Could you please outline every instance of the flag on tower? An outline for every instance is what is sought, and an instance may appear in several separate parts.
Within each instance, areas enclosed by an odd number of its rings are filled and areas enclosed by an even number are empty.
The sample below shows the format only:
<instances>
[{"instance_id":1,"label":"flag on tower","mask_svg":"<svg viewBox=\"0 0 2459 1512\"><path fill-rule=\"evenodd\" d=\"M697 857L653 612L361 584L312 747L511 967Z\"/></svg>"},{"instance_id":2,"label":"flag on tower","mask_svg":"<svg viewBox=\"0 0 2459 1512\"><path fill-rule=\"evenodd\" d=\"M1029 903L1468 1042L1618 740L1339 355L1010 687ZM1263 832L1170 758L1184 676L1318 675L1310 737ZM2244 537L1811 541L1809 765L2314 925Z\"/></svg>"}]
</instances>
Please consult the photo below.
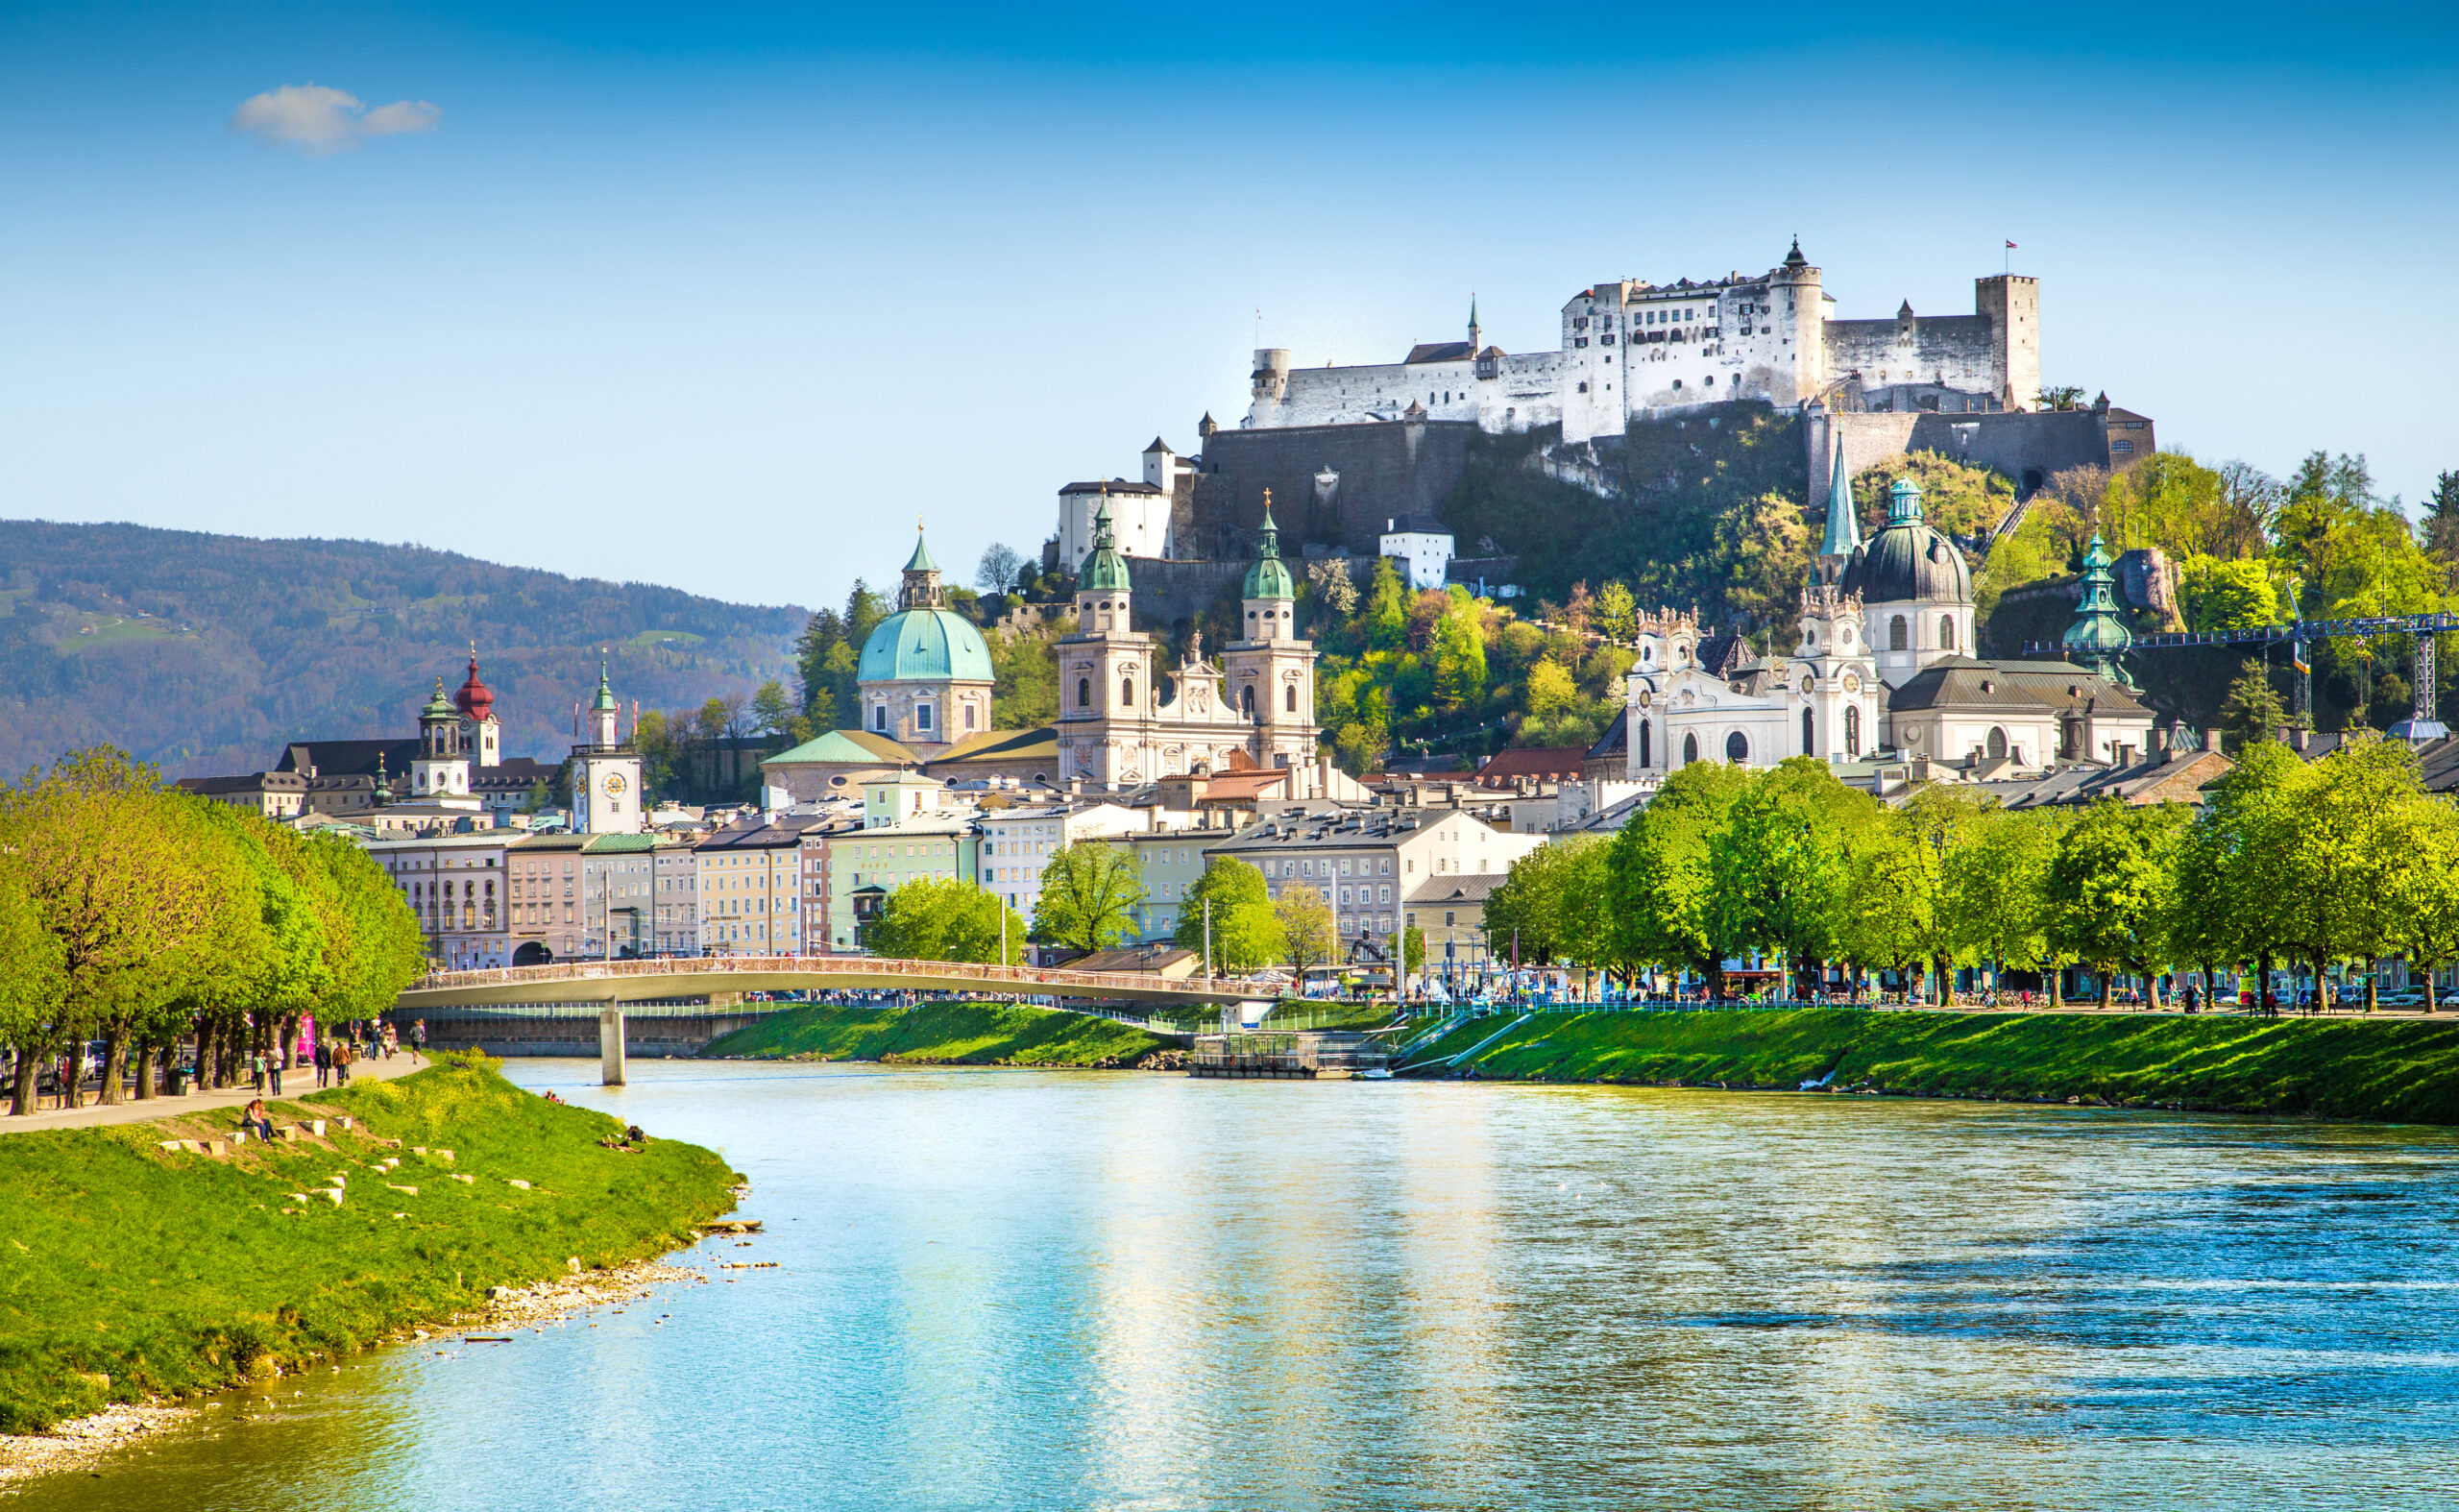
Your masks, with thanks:
<instances>
[{"instance_id":1,"label":"flag on tower","mask_svg":"<svg viewBox=\"0 0 2459 1512\"><path fill-rule=\"evenodd\" d=\"M2018 244L2010 240L2005 242L2006 249L2016 249Z\"/></svg>"}]
</instances>

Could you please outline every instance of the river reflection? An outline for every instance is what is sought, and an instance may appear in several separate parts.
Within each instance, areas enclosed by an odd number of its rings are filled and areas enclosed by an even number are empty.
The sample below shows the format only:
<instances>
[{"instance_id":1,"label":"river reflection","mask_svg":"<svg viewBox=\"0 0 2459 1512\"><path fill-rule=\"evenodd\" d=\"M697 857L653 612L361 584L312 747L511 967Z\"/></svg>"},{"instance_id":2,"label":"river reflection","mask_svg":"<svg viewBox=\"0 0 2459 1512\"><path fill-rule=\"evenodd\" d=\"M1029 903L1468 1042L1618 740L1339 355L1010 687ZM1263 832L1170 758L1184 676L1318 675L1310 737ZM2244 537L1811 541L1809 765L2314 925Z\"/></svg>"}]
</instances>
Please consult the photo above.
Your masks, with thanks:
<instances>
[{"instance_id":1,"label":"river reflection","mask_svg":"<svg viewBox=\"0 0 2459 1512\"><path fill-rule=\"evenodd\" d=\"M511 1061L514 1078L722 1151L755 1184L744 1212L768 1224L751 1249L713 1241L699 1255L782 1263L488 1348L387 1353L209 1408L197 1426L17 1498L25 1509L1179 1507L2374 1507L2450 1504L2459 1355L2459 1138L2430 1131L1991 1106L1594 1087L1205 1082L1123 1074L635 1062L628 1089L596 1088L593 1063Z\"/></svg>"}]
</instances>

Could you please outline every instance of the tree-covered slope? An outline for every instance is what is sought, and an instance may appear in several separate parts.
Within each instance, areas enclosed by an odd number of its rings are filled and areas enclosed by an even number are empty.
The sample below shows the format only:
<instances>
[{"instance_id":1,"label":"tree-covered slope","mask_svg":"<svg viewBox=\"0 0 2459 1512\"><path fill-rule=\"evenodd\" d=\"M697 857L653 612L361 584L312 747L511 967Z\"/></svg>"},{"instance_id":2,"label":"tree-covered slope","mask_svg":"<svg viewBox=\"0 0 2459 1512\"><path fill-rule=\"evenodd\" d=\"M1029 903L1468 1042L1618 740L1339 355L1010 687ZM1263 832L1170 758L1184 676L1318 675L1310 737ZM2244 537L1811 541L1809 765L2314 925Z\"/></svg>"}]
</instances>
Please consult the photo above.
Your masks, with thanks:
<instances>
[{"instance_id":1,"label":"tree-covered slope","mask_svg":"<svg viewBox=\"0 0 2459 1512\"><path fill-rule=\"evenodd\" d=\"M553 758L569 743L573 704L594 691L599 647L606 647L618 694L647 708L694 707L712 695L745 693L789 670L791 643L808 617L800 608L735 605L653 585L573 578L421 548L358 541L261 540L119 524L76 524L0 520L0 771L16 772L77 745L112 743L176 775L262 769L290 740L408 736L437 675L455 685L474 640L505 726L506 754Z\"/></svg>"}]
</instances>

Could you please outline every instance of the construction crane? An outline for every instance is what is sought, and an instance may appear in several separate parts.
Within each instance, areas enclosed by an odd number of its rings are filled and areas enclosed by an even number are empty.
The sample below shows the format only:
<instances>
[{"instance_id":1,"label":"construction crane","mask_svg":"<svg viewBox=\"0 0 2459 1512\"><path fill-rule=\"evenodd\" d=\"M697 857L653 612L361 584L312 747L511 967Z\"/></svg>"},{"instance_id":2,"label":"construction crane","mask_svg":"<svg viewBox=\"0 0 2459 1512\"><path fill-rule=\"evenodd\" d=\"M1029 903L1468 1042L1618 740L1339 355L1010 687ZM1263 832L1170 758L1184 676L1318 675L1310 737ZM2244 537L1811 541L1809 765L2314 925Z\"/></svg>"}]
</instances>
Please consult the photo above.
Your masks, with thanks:
<instances>
[{"instance_id":1,"label":"construction crane","mask_svg":"<svg viewBox=\"0 0 2459 1512\"><path fill-rule=\"evenodd\" d=\"M2434 715L2435 636L2459 630L2459 614L2434 613L2339 620L2298 620L2278 624L2208 632L2160 633L2130 637L2122 651L2239 645L2288 645L2294 677L2292 713L2302 720L2312 713L2311 667L2306 655L2306 644L2312 640L2339 638L2361 639L2402 634L2411 636L2414 652L2412 717L2392 727L2391 736L2418 743L2444 737L2450 732ZM2027 654L2066 654L2071 647L2061 642L2028 642L2024 647Z\"/></svg>"}]
</instances>

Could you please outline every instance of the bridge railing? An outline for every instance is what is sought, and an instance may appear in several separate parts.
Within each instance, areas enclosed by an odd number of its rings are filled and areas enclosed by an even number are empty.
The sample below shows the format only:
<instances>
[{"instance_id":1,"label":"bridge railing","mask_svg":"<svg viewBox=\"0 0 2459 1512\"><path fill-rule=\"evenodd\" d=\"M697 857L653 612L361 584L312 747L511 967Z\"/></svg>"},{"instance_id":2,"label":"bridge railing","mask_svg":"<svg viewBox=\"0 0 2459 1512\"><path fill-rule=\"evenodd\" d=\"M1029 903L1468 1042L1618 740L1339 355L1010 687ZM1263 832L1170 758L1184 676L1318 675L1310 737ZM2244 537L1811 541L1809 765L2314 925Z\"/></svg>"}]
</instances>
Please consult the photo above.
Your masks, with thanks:
<instances>
[{"instance_id":1,"label":"bridge railing","mask_svg":"<svg viewBox=\"0 0 2459 1512\"><path fill-rule=\"evenodd\" d=\"M1092 972L1063 968L849 956L748 956L731 955L461 969L429 973L411 983L405 991L440 991L598 980L621 981L668 977L778 976L877 978L883 974L930 980L937 987L956 980L1035 994L1101 997L1126 990L1211 996L1270 998L1278 995L1278 985L1234 978L1172 978L1154 973Z\"/></svg>"}]
</instances>

